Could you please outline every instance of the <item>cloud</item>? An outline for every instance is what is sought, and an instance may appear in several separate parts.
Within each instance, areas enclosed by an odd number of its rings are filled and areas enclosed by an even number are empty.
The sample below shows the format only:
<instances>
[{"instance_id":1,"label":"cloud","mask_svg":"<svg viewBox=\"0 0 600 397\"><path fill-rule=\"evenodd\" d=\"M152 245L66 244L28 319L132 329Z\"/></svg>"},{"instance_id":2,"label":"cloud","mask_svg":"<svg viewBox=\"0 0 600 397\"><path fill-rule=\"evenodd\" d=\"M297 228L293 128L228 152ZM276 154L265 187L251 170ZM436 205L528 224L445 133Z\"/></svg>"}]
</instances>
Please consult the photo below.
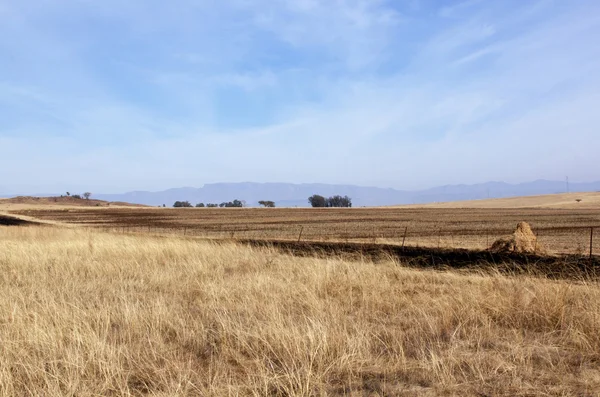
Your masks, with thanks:
<instances>
[{"instance_id":1,"label":"cloud","mask_svg":"<svg viewBox=\"0 0 600 397\"><path fill-rule=\"evenodd\" d=\"M133 1L128 3L75 1L5 4L0 13L17 16L8 24L0 25L0 47L9 61L0 63L0 168L12 170L2 183L11 192L67 189L112 192L137 189L159 189L224 181L334 182L412 188L441 184L478 182L492 179L511 181L544 178L598 179L593 167L600 140L593 127L600 122L595 109L598 102L600 50L594 44L600 37L600 22L595 4L565 6L542 2L532 5L477 2L455 3L445 9L428 8L426 3L401 9L393 2L360 0L316 1L179 1L175 3Z\"/></svg>"}]
</instances>

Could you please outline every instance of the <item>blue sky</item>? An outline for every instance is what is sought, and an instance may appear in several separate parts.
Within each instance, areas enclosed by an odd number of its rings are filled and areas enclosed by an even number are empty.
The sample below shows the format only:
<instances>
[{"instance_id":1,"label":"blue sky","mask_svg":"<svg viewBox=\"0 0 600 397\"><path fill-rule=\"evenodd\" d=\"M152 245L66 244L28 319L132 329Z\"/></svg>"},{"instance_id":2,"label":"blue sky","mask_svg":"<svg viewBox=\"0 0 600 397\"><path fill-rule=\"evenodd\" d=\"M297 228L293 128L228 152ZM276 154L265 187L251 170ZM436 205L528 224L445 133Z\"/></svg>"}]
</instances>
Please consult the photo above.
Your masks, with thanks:
<instances>
[{"instance_id":1,"label":"blue sky","mask_svg":"<svg viewBox=\"0 0 600 397\"><path fill-rule=\"evenodd\" d=\"M541 179L599 180L600 113L600 2L593 0L556 1L310 0L126 0L0 0L0 193L87 191L107 193L140 189L153 190L218 182L325 182L414 189L445 184L493 181L517 182Z\"/></svg>"}]
</instances>

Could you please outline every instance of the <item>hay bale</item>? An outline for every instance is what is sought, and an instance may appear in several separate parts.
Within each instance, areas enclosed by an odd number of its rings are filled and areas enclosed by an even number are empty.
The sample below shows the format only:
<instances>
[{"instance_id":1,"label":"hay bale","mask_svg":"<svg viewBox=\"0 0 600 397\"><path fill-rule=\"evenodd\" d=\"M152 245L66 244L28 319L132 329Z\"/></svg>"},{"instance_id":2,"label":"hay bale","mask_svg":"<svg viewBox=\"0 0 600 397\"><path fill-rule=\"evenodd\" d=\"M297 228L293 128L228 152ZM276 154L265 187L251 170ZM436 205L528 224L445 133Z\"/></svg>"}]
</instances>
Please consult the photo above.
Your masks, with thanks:
<instances>
[{"instance_id":1,"label":"hay bale","mask_svg":"<svg viewBox=\"0 0 600 397\"><path fill-rule=\"evenodd\" d=\"M509 236L503 237L495 241L490 248L490 251L500 253L531 253L540 254L545 251L538 242L537 239L530 226L527 222L519 222L513 234Z\"/></svg>"}]
</instances>

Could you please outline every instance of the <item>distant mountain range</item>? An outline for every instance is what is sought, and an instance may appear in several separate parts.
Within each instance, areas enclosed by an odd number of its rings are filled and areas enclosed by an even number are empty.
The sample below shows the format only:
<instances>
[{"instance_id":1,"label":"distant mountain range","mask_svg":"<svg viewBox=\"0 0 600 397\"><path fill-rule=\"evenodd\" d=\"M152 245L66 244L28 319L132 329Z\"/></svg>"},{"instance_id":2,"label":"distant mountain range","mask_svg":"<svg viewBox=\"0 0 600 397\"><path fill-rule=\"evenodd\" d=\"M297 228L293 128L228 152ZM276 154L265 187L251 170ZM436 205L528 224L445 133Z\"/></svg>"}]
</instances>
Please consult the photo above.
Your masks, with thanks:
<instances>
[{"instance_id":1,"label":"distant mountain range","mask_svg":"<svg viewBox=\"0 0 600 397\"><path fill-rule=\"evenodd\" d=\"M446 185L418 191L407 191L388 188L353 186L355 185L275 183L223 183L207 184L200 188L187 187L170 189L157 192L137 191L120 194L93 194L94 199L125 202L157 206L172 206L175 201L188 201L195 205L197 203L218 203L231 201L235 199L243 200L250 206L258 206L258 201L263 200L274 201L278 207L308 207L308 197L317 194L328 197L334 195L347 195L352 198L353 207L416 204L524 196L563 193L567 191L566 183L562 181L537 180L537 181L515 184L500 182L491 182L469 185ZM600 191L600 181L569 184L569 192L591 192ZM36 194L40 197L58 195L56 194ZM0 197L14 197L14 195L0 195Z\"/></svg>"},{"instance_id":2,"label":"distant mountain range","mask_svg":"<svg viewBox=\"0 0 600 397\"><path fill-rule=\"evenodd\" d=\"M250 206L258 206L259 200L270 200L275 202L278 207L309 207L307 198L315 193L327 197L333 195L347 195L352 198L353 206L379 206L401 204L414 204L522 196L562 193L566 192L567 188L564 181L537 180L537 181L518 184L511 184L500 182L492 182L470 185L447 185L419 191L405 191L388 188L366 187L347 185L316 184L264 183L223 183L207 184L200 188L185 187L156 192L137 191L121 194L94 194L94 198L102 200L127 202L157 206L161 205L172 206L175 201L189 201L193 204L200 203L219 203L236 199L243 200ZM587 183L571 183L568 188L572 192L587 192L600 191L600 181Z\"/></svg>"}]
</instances>

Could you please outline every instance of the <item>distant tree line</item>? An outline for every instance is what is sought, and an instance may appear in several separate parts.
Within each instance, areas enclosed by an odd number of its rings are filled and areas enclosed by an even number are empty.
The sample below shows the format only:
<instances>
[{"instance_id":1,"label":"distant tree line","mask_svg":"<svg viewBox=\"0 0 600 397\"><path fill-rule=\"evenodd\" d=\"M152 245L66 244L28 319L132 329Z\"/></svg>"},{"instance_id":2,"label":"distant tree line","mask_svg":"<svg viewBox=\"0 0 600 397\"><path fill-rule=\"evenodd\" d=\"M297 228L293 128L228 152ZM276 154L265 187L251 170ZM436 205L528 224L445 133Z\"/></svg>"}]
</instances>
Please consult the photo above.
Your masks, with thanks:
<instances>
[{"instance_id":1,"label":"distant tree line","mask_svg":"<svg viewBox=\"0 0 600 397\"><path fill-rule=\"evenodd\" d=\"M320 195L315 195L308 198L308 200L312 207L318 208L319 207L345 207L347 208L352 207L351 197L336 195L326 198Z\"/></svg>"},{"instance_id":2,"label":"distant tree line","mask_svg":"<svg viewBox=\"0 0 600 397\"><path fill-rule=\"evenodd\" d=\"M76 199L81 199L86 198L84 199L89 200L92 195L92 193L90 192L86 192L82 194L84 195L74 194L72 196L70 192L66 192L66 196L69 197ZM62 194L61 197L64 197Z\"/></svg>"},{"instance_id":3,"label":"distant tree line","mask_svg":"<svg viewBox=\"0 0 600 397\"><path fill-rule=\"evenodd\" d=\"M211 208L215 208L219 207L223 208L228 207L226 208L233 207L245 207L245 201L236 199L230 202L223 202L219 204L213 203L209 203L205 204L203 203L199 203L195 205L196 208L202 208L206 207ZM179 208L189 208L194 207L189 201L176 201L172 207Z\"/></svg>"},{"instance_id":4,"label":"distant tree line","mask_svg":"<svg viewBox=\"0 0 600 397\"><path fill-rule=\"evenodd\" d=\"M258 202L261 206L268 208L271 208L275 207L275 202L272 201L262 200Z\"/></svg>"}]
</instances>

